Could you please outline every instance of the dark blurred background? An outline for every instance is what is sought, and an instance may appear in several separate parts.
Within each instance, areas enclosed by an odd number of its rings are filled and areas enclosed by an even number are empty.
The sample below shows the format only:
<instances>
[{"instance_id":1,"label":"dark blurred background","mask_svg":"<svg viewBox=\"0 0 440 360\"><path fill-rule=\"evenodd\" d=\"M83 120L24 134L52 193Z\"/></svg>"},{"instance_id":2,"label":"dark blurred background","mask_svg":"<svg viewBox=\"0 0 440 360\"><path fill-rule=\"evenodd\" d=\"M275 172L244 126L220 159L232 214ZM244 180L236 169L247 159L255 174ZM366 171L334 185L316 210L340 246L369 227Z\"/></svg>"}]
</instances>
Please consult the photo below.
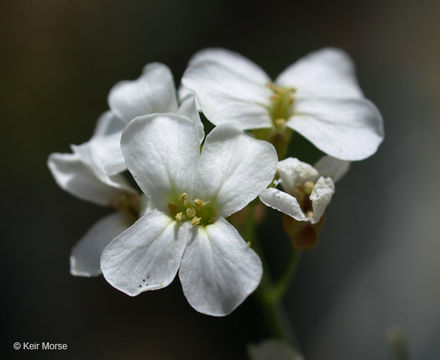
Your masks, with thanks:
<instances>
[{"instance_id":1,"label":"dark blurred background","mask_svg":"<svg viewBox=\"0 0 440 360\"><path fill-rule=\"evenodd\" d=\"M358 79L365 93L381 110L385 120L386 139L375 157L353 165L349 174L337 186L337 191L328 213L318 249L304 254L295 282L285 301L306 359L392 359L385 332L395 324L405 330L412 359L440 359L440 244L438 232L440 208L440 120L440 4L437 0L343 1L190 1L14 0L0 2L0 71L2 191L1 257L3 352L7 358L168 359L245 359L245 345L267 336L252 298L229 318L216 319L198 314L188 306L177 281L169 288L131 298L115 290L101 278L75 278L69 275L69 254L72 246L91 224L109 211L78 200L57 188L45 164L49 152L68 152L70 143L78 144L89 139L98 115L107 109L106 98L110 87L119 80L136 78L147 62L160 61L171 67L177 84L192 53L204 47L220 46L240 52L260 65L273 77L298 58L320 47L331 45L347 50L357 65ZM13 352L13 341L47 341L68 343L68 352ZM273 252L287 244L283 235L262 229L260 235ZM271 213L271 225L278 226L281 217Z\"/></svg>"}]
</instances>

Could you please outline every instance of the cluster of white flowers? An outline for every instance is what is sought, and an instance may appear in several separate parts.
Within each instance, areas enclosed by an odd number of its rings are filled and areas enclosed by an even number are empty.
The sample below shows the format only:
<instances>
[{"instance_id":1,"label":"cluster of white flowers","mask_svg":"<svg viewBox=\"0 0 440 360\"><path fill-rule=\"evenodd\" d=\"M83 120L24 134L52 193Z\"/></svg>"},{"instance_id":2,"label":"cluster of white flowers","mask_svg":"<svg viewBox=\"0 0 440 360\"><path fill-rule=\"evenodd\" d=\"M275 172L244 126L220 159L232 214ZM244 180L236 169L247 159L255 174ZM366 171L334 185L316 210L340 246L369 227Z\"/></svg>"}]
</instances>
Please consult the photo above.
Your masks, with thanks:
<instances>
[{"instance_id":1,"label":"cluster of white flowers","mask_svg":"<svg viewBox=\"0 0 440 360\"><path fill-rule=\"evenodd\" d=\"M120 82L112 88L108 97L109 110L98 119L96 130L89 141L79 146L72 146L72 154L50 154L48 166L60 187L81 199L118 210L97 222L73 248L71 256L71 274L83 276L95 276L101 273L112 286L131 296L168 286L178 273L184 293L192 307L205 314L220 316L229 314L258 286L262 275L262 264L257 254L226 219L259 197L262 203L280 211L298 222L313 225L318 224L334 192L336 182L348 169L350 161L363 159L373 154L383 139L383 127L381 115L373 104L364 97L356 82L353 64L343 51L329 48L312 53L290 66L273 82L259 67L240 55L223 49L200 50L190 61L177 94L171 72L164 64L148 64L137 80ZM326 155L313 166L294 158L284 158L292 132L299 132ZM206 137L199 112L216 126ZM127 169L138 185L140 192L127 181Z\"/></svg>"}]
</instances>

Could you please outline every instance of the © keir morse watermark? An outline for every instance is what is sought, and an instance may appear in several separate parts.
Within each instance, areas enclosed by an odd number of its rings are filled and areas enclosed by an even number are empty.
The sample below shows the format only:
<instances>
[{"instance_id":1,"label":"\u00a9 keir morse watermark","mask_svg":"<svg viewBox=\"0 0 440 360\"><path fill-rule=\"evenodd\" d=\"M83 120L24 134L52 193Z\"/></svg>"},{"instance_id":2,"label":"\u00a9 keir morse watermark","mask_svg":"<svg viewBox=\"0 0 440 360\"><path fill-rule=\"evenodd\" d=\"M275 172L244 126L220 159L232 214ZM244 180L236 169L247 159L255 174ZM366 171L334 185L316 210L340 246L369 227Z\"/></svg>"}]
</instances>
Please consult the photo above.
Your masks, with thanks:
<instances>
[{"instance_id":1,"label":"\u00a9 keir morse watermark","mask_svg":"<svg viewBox=\"0 0 440 360\"><path fill-rule=\"evenodd\" d=\"M13 343L13 349L15 350L30 351L64 351L68 350L68 344L66 343L58 343L47 341L36 342L26 341L17 341Z\"/></svg>"}]
</instances>

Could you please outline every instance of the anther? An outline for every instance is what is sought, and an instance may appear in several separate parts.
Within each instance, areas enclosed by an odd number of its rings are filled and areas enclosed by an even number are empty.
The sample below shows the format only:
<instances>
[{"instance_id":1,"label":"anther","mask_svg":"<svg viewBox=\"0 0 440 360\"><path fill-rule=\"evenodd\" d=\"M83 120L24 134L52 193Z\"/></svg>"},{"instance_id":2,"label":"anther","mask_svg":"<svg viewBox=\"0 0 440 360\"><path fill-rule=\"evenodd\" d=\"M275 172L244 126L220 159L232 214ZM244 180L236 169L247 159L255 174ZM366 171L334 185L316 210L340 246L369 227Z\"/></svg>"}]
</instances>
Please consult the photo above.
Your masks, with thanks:
<instances>
[{"instance_id":1,"label":"anther","mask_svg":"<svg viewBox=\"0 0 440 360\"><path fill-rule=\"evenodd\" d=\"M215 219L215 217L213 216L211 216L208 221L208 224L210 224L214 223Z\"/></svg>"},{"instance_id":2,"label":"anther","mask_svg":"<svg viewBox=\"0 0 440 360\"><path fill-rule=\"evenodd\" d=\"M249 241L246 243L248 247L251 247L251 242Z\"/></svg>"},{"instance_id":3,"label":"anther","mask_svg":"<svg viewBox=\"0 0 440 360\"><path fill-rule=\"evenodd\" d=\"M290 95L288 99L289 106L290 105L292 105L295 99L294 95Z\"/></svg>"},{"instance_id":4,"label":"anther","mask_svg":"<svg viewBox=\"0 0 440 360\"><path fill-rule=\"evenodd\" d=\"M276 86L274 84L267 82L269 83L264 84L267 85L265 86L274 91L276 90Z\"/></svg>"},{"instance_id":5,"label":"anther","mask_svg":"<svg viewBox=\"0 0 440 360\"><path fill-rule=\"evenodd\" d=\"M179 200L184 204L185 204L186 198L188 195L187 193L183 193L179 196Z\"/></svg>"},{"instance_id":6,"label":"anther","mask_svg":"<svg viewBox=\"0 0 440 360\"><path fill-rule=\"evenodd\" d=\"M304 183L304 190L307 195L310 195L312 192L314 188L315 184L311 181L308 181Z\"/></svg>"},{"instance_id":7,"label":"anther","mask_svg":"<svg viewBox=\"0 0 440 360\"><path fill-rule=\"evenodd\" d=\"M285 125L286 121L284 118L279 118L274 121L275 125L280 127Z\"/></svg>"},{"instance_id":8,"label":"anther","mask_svg":"<svg viewBox=\"0 0 440 360\"><path fill-rule=\"evenodd\" d=\"M177 207L172 203L169 203L168 205L168 209L169 209L171 214L174 215L176 215L177 211Z\"/></svg>"},{"instance_id":9,"label":"anther","mask_svg":"<svg viewBox=\"0 0 440 360\"><path fill-rule=\"evenodd\" d=\"M296 198L300 205L303 204L303 203L305 199L304 188L302 184L298 184L294 189L292 193L292 195Z\"/></svg>"},{"instance_id":10,"label":"anther","mask_svg":"<svg viewBox=\"0 0 440 360\"><path fill-rule=\"evenodd\" d=\"M180 212L175 215L175 219L178 221L184 221L186 218L184 214L182 213L184 212Z\"/></svg>"},{"instance_id":11,"label":"anther","mask_svg":"<svg viewBox=\"0 0 440 360\"><path fill-rule=\"evenodd\" d=\"M187 208L185 214L186 212L186 216L190 219L194 218L196 214L196 210L193 208Z\"/></svg>"},{"instance_id":12,"label":"anther","mask_svg":"<svg viewBox=\"0 0 440 360\"><path fill-rule=\"evenodd\" d=\"M191 225L199 225L201 221L201 218L199 217L193 217L191 221Z\"/></svg>"},{"instance_id":13,"label":"anther","mask_svg":"<svg viewBox=\"0 0 440 360\"><path fill-rule=\"evenodd\" d=\"M194 203L198 208L202 208L205 204L202 200L198 199L196 199L195 198Z\"/></svg>"},{"instance_id":14,"label":"anther","mask_svg":"<svg viewBox=\"0 0 440 360\"><path fill-rule=\"evenodd\" d=\"M314 212L310 210L306 212L306 216L310 218L313 218L314 213L312 213Z\"/></svg>"},{"instance_id":15,"label":"anther","mask_svg":"<svg viewBox=\"0 0 440 360\"><path fill-rule=\"evenodd\" d=\"M274 102L278 102L280 100L280 96L278 94L274 94L269 98Z\"/></svg>"}]
</instances>

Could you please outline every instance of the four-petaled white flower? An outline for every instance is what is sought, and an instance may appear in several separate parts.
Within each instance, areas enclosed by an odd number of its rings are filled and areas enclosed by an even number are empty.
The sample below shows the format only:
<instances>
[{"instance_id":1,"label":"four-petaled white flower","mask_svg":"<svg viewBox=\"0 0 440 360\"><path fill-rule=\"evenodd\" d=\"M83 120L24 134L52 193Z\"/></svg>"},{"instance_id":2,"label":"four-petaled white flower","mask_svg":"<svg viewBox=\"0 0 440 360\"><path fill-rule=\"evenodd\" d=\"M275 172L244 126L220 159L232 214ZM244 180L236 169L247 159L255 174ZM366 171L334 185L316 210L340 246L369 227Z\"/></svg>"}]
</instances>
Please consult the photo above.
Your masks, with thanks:
<instances>
[{"instance_id":1,"label":"four-petaled white flower","mask_svg":"<svg viewBox=\"0 0 440 360\"><path fill-rule=\"evenodd\" d=\"M203 138L194 119L172 114L157 114L137 118L128 124L122 135L121 146L127 166L141 189L154 204L155 208L118 236L105 248L101 260L101 267L105 278L111 285L129 295L134 296L144 291L163 288L171 283L178 271L184 294L193 308L202 313L217 316L229 314L258 286L262 273L262 266L259 257L246 243L234 227L224 219L243 208L259 194L273 179L277 164L276 152L271 144L252 138L236 128L228 126L218 126L207 135L201 151Z\"/></svg>"},{"instance_id":2,"label":"four-petaled white flower","mask_svg":"<svg viewBox=\"0 0 440 360\"><path fill-rule=\"evenodd\" d=\"M113 207L118 211L103 218L93 225L72 250L70 261L70 270L72 275L81 276L95 276L100 274L100 258L103 250L110 241L128 227L138 218L140 214L148 211L152 208L145 196L140 196L127 182L122 175L107 176L102 170L102 164L97 163L91 152L91 141L78 146L72 146L72 153L52 153L48 159L48 166L59 186L66 191L79 198L100 205ZM112 131L113 118L107 114L99 119L93 138L100 137Z\"/></svg>"},{"instance_id":3,"label":"four-petaled white flower","mask_svg":"<svg viewBox=\"0 0 440 360\"><path fill-rule=\"evenodd\" d=\"M101 167L102 171L108 175L114 175L127 169L120 147L120 139L123 128L133 119L138 116L156 113L178 113L195 119L199 117L192 94L188 93L182 100L180 106L178 104L174 82L172 74L168 67L160 63L150 63L145 66L142 74L138 79L130 81L122 81L113 86L109 94L108 99L110 110L104 115L111 119L111 130L95 136L90 140L90 149L92 156ZM200 133L204 129L199 128Z\"/></svg>"},{"instance_id":4,"label":"four-petaled white flower","mask_svg":"<svg viewBox=\"0 0 440 360\"><path fill-rule=\"evenodd\" d=\"M236 53L222 49L209 49L201 51L193 56L182 79L184 88L194 91L201 109L208 119L216 125L228 123L243 129L271 129L282 132L287 127L301 134L322 151L334 157L345 160L361 160L373 154L383 139L384 134L382 117L373 103L363 97L362 93L356 82L353 65L347 54L337 49L327 48L312 53L291 65L272 82L266 73L255 64ZM180 93L187 93L185 89Z\"/></svg>"},{"instance_id":5,"label":"four-petaled white flower","mask_svg":"<svg viewBox=\"0 0 440 360\"><path fill-rule=\"evenodd\" d=\"M327 206L330 202L335 189L334 183L340 179L348 170L350 162L341 160L328 156L324 156L313 166L294 158L288 158L283 160L278 163L277 173L280 178L275 183L280 183L285 192L274 188L270 188L263 190L259 197L264 204L288 215L296 220L309 222L314 225L319 222Z\"/></svg>"}]
</instances>

